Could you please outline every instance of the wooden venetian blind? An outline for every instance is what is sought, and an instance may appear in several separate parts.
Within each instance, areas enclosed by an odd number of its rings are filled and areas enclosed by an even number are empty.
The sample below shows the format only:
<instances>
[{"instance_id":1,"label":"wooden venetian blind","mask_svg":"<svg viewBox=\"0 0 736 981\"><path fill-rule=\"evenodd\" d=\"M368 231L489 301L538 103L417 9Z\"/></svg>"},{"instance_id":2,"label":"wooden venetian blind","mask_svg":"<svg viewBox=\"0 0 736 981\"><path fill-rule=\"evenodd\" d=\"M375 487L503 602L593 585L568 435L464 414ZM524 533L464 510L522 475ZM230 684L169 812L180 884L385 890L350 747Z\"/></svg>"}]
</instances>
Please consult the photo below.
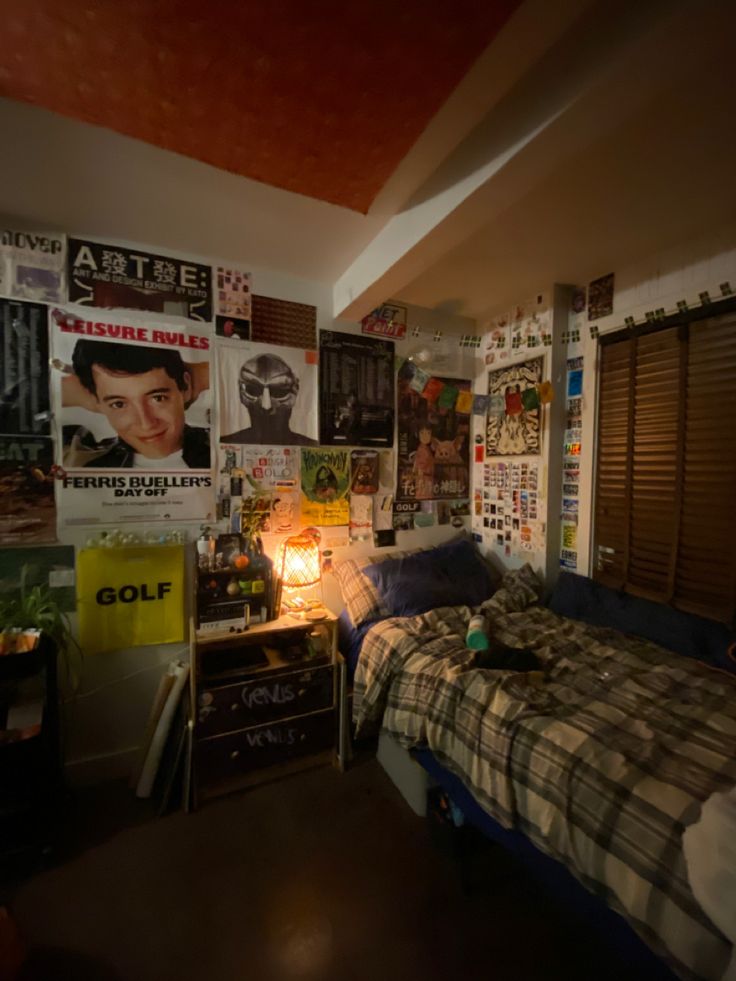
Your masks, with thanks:
<instances>
[{"instance_id":1,"label":"wooden venetian blind","mask_svg":"<svg viewBox=\"0 0 736 981\"><path fill-rule=\"evenodd\" d=\"M595 578L611 586L726 622L733 621L736 604L736 314L727 315L603 341L601 346L594 544Z\"/></svg>"}]
</instances>

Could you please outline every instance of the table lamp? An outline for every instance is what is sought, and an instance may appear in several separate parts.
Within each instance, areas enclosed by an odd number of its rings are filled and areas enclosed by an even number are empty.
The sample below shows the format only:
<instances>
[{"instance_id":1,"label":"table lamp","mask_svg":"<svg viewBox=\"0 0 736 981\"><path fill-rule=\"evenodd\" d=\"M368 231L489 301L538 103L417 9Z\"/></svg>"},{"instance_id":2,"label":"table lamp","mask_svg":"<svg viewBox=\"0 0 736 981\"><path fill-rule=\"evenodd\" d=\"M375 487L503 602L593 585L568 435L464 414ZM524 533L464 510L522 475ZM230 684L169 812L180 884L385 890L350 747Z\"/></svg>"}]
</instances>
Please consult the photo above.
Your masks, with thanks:
<instances>
[{"instance_id":1,"label":"table lamp","mask_svg":"<svg viewBox=\"0 0 736 981\"><path fill-rule=\"evenodd\" d=\"M315 539L307 535L299 534L286 539L279 550L276 566L276 571L283 587L290 591L303 589L321 583L321 577L319 547ZM285 601L285 605L298 609L304 609L308 604L300 597L295 597L290 603Z\"/></svg>"}]
</instances>

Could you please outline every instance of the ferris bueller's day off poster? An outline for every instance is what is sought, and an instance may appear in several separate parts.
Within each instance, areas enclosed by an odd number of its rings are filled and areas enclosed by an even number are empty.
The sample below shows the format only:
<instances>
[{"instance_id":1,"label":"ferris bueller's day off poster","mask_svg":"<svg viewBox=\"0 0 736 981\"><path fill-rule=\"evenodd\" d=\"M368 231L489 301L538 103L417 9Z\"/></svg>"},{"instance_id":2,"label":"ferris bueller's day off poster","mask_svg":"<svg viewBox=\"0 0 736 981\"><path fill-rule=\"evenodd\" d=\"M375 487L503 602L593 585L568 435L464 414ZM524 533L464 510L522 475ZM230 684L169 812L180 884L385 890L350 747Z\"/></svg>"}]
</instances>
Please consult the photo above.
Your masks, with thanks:
<instances>
[{"instance_id":1,"label":"ferris bueller's day off poster","mask_svg":"<svg viewBox=\"0 0 736 981\"><path fill-rule=\"evenodd\" d=\"M63 470L60 487L62 521L67 526L152 521L209 520L215 512L211 470L210 433L209 329L203 325L155 324L140 318L122 320L96 312L94 320L84 308L51 309L49 326L52 355L52 393L57 431L57 462Z\"/></svg>"}]
</instances>

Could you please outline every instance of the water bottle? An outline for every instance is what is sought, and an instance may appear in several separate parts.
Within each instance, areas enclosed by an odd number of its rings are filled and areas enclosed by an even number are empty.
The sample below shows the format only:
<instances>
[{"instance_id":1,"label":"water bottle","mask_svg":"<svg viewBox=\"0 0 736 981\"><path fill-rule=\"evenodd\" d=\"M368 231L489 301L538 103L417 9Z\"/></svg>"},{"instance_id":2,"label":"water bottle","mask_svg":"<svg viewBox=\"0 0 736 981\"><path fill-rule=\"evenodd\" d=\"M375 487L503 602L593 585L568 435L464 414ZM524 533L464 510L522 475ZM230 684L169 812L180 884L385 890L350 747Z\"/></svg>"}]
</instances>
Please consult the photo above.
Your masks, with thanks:
<instances>
[{"instance_id":1,"label":"water bottle","mask_svg":"<svg viewBox=\"0 0 736 981\"><path fill-rule=\"evenodd\" d=\"M469 623L466 638L466 645L469 649L479 651L489 650L489 641L487 632L488 626L484 614L477 614L472 617Z\"/></svg>"}]
</instances>

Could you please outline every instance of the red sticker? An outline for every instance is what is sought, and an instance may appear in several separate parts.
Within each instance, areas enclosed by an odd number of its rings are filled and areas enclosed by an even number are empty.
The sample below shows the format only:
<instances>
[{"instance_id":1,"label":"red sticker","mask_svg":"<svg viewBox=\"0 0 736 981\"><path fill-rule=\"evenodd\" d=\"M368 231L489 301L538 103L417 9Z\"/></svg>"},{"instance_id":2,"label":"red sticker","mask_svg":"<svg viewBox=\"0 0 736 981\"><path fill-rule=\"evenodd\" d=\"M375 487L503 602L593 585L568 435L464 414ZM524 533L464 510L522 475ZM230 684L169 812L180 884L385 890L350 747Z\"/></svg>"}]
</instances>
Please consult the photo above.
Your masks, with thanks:
<instances>
[{"instance_id":1,"label":"red sticker","mask_svg":"<svg viewBox=\"0 0 736 981\"><path fill-rule=\"evenodd\" d=\"M305 364L318 364L318 352L309 350L305 352Z\"/></svg>"},{"instance_id":2,"label":"red sticker","mask_svg":"<svg viewBox=\"0 0 736 981\"><path fill-rule=\"evenodd\" d=\"M481 444L475 447L475 462L480 463L484 462L484 448Z\"/></svg>"}]
</instances>

